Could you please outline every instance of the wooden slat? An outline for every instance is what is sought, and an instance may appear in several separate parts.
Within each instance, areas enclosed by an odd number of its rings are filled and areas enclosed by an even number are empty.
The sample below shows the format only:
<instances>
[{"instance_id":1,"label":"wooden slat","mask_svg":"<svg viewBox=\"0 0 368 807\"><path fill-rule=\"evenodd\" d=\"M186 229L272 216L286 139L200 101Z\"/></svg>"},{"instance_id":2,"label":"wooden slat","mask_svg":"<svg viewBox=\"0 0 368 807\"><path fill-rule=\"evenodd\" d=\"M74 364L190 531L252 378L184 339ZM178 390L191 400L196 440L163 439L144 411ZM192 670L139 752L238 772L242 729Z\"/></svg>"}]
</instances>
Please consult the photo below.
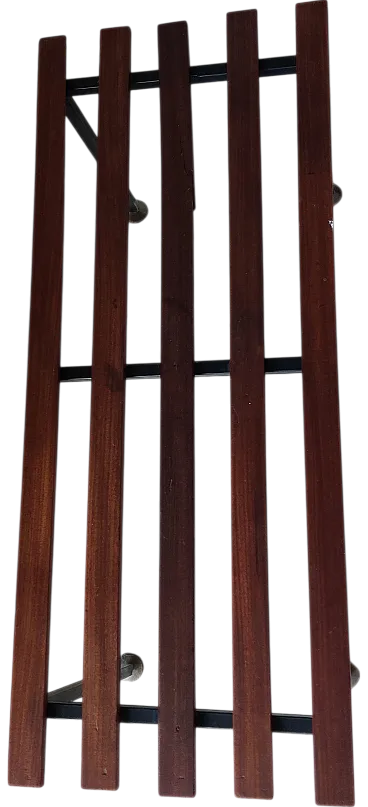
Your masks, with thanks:
<instances>
[{"instance_id":1,"label":"wooden slat","mask_svg":"<svg viewBox=\"0 0 368 807\"><path fill-rule=\"evenodd\" d=\"M123 457L124 437L125 386L124 373L126 346L129 147L129 122L130 106L129 83L131 35L129 27L101 30L100 62L95 279L88 512L84 644L82 762L82 784L83 788L117 789L119 781L119 734L118 711L120 687L120 613L121 591Z\"/></svg>"},{"instance_id":2,"label":"wooden slat","mask_svg":"<svg viewBox=\"0 0 368 807\"><path fill-rule=\"evenodd\" d=\"M259 798L273 798L270 675L266 498L264 341L261 170L257 18L257 11L228 13L227 21L229 160L230 230L230 286L231 342L230 346L231 418L232 540L233 664L235 794L240 797Z\"/></svg>"},{"instance_id":3,"label":"wooden slat","mask_svg":"<svg viewBox=\"0 0 368 807\"><path fill-rule=\"evenodd\" d=\"M66 40L61 36L40 40L39 51L35 194L30 323L23 471L15 625L9 753L9 784L38 787L43 786L44 774L52 561L58 425L64 210Z\"/></svg>"},{"instance_id":4,"label":"wooden slat","mask_svg":"<svg viewBox=\"0 0 368 807\"><path fill-rule=\"evenodd\" d=\"M333 805L353 805L354 796L350 672L340 436L336 333L333 226L328 35L327 2L320 1L297 5L296 21L297 35L297 89L298 111L300 248L303 382L309 560L315 773L316 799L318 804Z\"/></svg>"},{"instance_id":5,"label":"wooden slat","mask_svg":"<svg viewBox=\"0 0 368 807\"><path fill-rule=\"evenodd\" d=\"M195 792L195 735L194 720L195 698L194 663L194 385L193 280L193 217L194 191L188 35L186 22L158 26L160 85L162 166L162 334L161 357L161 496L159 666L159 791L162 796L193 796Z\"/></svg>"}]
</instances>

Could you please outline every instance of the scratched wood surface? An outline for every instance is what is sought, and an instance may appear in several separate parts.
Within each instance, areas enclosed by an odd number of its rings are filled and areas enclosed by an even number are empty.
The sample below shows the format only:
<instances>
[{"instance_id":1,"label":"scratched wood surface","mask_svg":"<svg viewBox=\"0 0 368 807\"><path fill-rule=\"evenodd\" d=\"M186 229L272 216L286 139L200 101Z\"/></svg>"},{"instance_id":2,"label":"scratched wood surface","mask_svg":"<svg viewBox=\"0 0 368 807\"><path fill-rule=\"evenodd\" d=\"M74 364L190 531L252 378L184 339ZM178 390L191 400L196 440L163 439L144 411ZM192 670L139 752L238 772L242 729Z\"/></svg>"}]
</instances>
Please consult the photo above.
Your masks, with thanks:
<instances>
[{"instance_id":1,"label":"scratched wood surface","mask_svg":"<svg viewBox=\"0 0 368 807\"><path fill-rule=\"evenodd\" d=\"M194 659L194 382L193 279L193 219L194 191L188 35L186 22L158 26L161 118L162 182L162 319L161 350L161 483L159 661L159 791L162 796L193 796L195 792L195 735L194 718L195 696Z\"/></svg>"},{"instance_id":2,"label":"scratched wood surface","mask_svg":"<svg viewBox=\"0 0 368 807\"><path fill-rule=\"evenodd\" d=\"M297 5L296 12L300 243L303 384L309 561L315 782L317 803L325 805L353 805L354 796L350 672L340 434L336 331L334 260L329 71L327 3L321 1Z\"/></svg>"},{"instance_id":3,"label":"scratched wood surface","mask_svg":"<svg viewBox=\"0 0 368 807\"><path fill-rule=\"evenodd\" d=\"M91 413L87 542L85 606L83 690L82 769L82 787L113 790L119 785L119 733L118 710L120 698L120 624L122 536L122 507L125 392L124 370L126 350L128 221L129 133L130 96L129 91L130 51L131 37L129 27L101 30L98 145L96 238Z\"/></svg>"},{"instance_id":4,"label":"scratched wood surface","mask_svg":"<svg viewBox=\"0 0 368 807\"><path fill-rule=\"evenodd\" d=\"M230 330L232 530L232 553L234 758L235 792L238 797L259 798L273 798L273 788L270 676L266 496L264 339L260 126L257 11L228 13L227 20L230 237Z\"/></svg>"},{"instance_id":5,"label":"scratched wood surface","mask_svg":"<svg viewBox=\"0 0 368 807\"><path fill-rule=\"evenodd\" d=\"M61 36L40 40L39 49L34 220L28 365L22 489L16 606L9 747L9 784L40 787L44 781L46 717L54 513L56 476L59 392L64 210L65 117L66 39Z\"/></svg>"}]
</instances>

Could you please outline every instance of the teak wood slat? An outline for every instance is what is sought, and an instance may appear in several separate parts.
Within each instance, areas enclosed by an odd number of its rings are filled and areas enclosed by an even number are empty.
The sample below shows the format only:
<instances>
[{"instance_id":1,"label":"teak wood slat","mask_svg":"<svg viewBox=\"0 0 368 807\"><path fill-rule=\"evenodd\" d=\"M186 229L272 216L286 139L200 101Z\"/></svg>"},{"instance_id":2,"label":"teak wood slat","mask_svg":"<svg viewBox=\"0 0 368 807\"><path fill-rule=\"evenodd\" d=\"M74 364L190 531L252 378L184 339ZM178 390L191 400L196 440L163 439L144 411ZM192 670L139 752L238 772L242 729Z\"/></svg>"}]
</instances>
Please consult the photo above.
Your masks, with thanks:
<instances>
[{"instance_id":1,"label":"teak wood slat","mask_svg":"<svg viewBox=\"0 0 368 807\"><path fill-rule=\"evenodd\" d=\"M195 748L194 611L194 363L193 296L193 223L194 189L188 35L186 22L158 26L160 84L162 171L162 303L161 348L161 453L160 596L159 635L159 791L162 796L193 796L195 792Z\"/></svg>"},{"instance_id":2,"label":"teak wood slat","mask_svg":"<svg viewBox=\"0 0 368 807\"><path fill-rule=\"evenodd\" d=\"M227 22L229 165L230 234L230 330L232 532L233 667L235 794L240 797L257 798L273 798L270 673L266 496L265 415L262 224L260 125L257 17L257 11L228 13Z\"/></svg>"},{"instance_id":3,"label":"teak wood slat","mask_svg":"<svg viewBox=\"0 0 368 807\"><path fill-rule=\"evenodd\" d=\"M120 626L122 533L122 506L125 394L124 370L126 347L128 218L129 203L129 127L130 105L129 82L131 37L129 27L101 30L97 186L96 237L92 378L86 575L83 686L82 781L83 788L117 789L119 781L119 733L118 710L120 699Z\"/></svg>"},{"instance_id":4,"label":"teak wood slat","mask_svg":"<svg viewBox=\"0 0 368 807\"><path fill-rule=\"evenodd\" d=\"M327 2L315 2L296 5L299 179L300 253L303 383L310 598L314 745L316 800L319 805L353 805L354 796L350 672L340 436L335 301L329 70Z\"/></svg>"},{"instance_id":5,"label":"teak wood slat","mask_svg":"<svg viewBox=\"0 0 368 807\"><path fill-rule=\"evenodd\" d=\"M64 207L65 126L66 38L61 36L40 40L39 49L34 221L26 410L15 625L9 751L9 784L38 787L43 786L44 774L51 590L59 399L59 376L61 327Z\"/></svg>"}]
</instances>

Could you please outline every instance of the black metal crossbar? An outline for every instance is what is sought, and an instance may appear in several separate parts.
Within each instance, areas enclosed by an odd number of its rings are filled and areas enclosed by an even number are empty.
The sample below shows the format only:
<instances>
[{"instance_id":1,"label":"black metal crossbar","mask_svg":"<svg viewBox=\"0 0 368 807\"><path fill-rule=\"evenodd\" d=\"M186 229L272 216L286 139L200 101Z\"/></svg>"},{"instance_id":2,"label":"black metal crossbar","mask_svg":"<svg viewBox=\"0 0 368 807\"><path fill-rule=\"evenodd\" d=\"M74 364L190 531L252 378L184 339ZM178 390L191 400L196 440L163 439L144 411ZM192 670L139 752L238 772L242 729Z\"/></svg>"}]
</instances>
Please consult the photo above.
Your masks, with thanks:
<instances>
[{"instance_id":1,"label":"black metal crossbar","mask_svg":"<svg viewBox=\"0 0 368 807\"><path fill-rule=\"evenodd\" d=\"M272 714L271 719L272 732L276 733L313 734L312 723L312 717L302 715ZM197 728L233 729L233 713L229 711L209 710L195 710L195 724ZM120 705L119 714L120 723L152 724L156 725L158 721L158 707ZM82 703L49 702L47 708L47 718L62 719L82 719Z\"/></svg>"},{"instance_id":2,"label":"black metal crossbar","mask_svg":"<svg viewBox=\"0 0 368 807\"><path fill-rule=\"evenodd\" d=\"M267 77L296 74L296 56L279 57L259 59L259 77ZM227 63L220 63L208 65L194 66L190 68L190 84L200 84L227 81ZM92 77L68 79L66 83L66 96L72 96L94 94L99 94L99 76ZM130 78L130 90L159 88L159 70L132 72Z\"/></svg>"},{"instance_id":3,"label":"black metal crossbar","mask_svg":"<svg viewBox=\"0 0 368 807\"><path fill-rule=\"evenodd\" d=\"M287 357L283 358L265 358L265 373L270 374L279 374L302 373L302 361L300 357ZM194 376L224 376L229 375L230 371L229 366L229 360L211 360L207 361L198 361L194 362ZM125 377L129 379L160 378L160 363L142 363L140 364L127 364L125 370ZM60 367L60 382L79 381L91 381L92 366L71 366L71 367Z\"/></svg>"}]
</instances>

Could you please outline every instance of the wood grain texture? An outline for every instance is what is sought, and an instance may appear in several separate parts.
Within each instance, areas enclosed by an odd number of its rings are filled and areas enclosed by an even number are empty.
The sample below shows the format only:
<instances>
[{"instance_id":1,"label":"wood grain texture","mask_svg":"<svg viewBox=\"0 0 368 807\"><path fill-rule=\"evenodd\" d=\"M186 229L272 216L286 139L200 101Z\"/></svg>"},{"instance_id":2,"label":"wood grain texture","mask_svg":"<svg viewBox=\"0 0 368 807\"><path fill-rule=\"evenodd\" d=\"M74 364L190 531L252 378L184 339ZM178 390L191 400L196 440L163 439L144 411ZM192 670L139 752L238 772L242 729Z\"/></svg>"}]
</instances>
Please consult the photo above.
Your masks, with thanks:
<instances>
[{"instance_id":1,"label":"wood grain texture","mask_svg":"<svg viewBox=\"0 0 368 807\"><path fill-rule=\"evenodd\" d=\"M162 300L161 365L161 483L159 661L159 791L162 796L193 796L195 792L195 734L194 719L195 697L194 656L194 369L193 292L193 221L194 189L188 35L186 22L158 26L161 117L162 178Z\"/></svg>"},{"instance_id":2,"label":"wood grain texture","mask_svg":"<svg viewBox=\"0 0 368 807\"><path fill-rule=\"evenodd\" d=\"M260 128L257 11L247 11L227 14L230 235L230 330L232 528L233 669L235 794L240 797L257 798L273 798L273 788L270 676L266 496L265 419L262 222Z\"/></svg>"},{"instance_id":3,"label":"wood grain texture","mask_svg":"<svg viewBox=\"0 0 368 807\"><path fill-rule=\"evenodd\" d=\"M125 393L124 369L126 352L128 226L129 130L130 103L129 84L131 35L129 27L101 30L97 191L95 277L92 376L85 609L83 692L82 769L82 787L109 790L117 789L119 782L119 733L118 710L120 698L120 626L122 555L122 511Z\"/></svg>"},{"instance_id":4,"label":"wood grain texture","mask_svg":"<svg viewBox=\"0 0 368 807\"><path fill-rule=\"evenodd\" d=\"M65 119L66 40L63 36L39 40L36 156L33 246L27 389L17 586L9 747L9 785L41 787L44 782L46 719L54 514L56 478L59 391L64 210Z\"/></svg>"},{"instance_id":5,"label":"wood grain texture","mask_svg":"<svg viewBox=\"0 0 368 807\"><path fill-rule=\"evenodd\" d=\"M336 332L334 263L329 71L327 3L320 1L297 5L296 18L297 42L297 89L298 113L300 247L303 385L309 562L314 744L316 800L319 805L353 805L354 797L350 671L340 436Z\"/></svg>"}]
</instances>

